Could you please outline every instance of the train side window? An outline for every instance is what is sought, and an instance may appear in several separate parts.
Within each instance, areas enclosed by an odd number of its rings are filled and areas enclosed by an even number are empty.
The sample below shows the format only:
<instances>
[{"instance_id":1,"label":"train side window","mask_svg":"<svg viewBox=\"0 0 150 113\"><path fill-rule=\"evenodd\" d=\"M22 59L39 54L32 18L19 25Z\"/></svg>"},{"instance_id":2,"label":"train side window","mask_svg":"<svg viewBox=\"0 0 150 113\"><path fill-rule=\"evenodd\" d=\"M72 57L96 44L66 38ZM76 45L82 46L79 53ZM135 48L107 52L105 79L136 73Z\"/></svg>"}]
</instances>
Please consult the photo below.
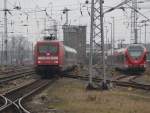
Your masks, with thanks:
<instances>
[{"instance_id":1,"label":"train side window","mask_svg":"<svg viewBox=\"0 0 150 113\"><path fill-rule=\"evenodd\" d=\"M121 62L123 62L123 53L121 56Z\"/></svg>"},{"instance_id":2,"label":"train side window","mask_svg":"<svg viewBox=\"0 0 150 113\"><path fill-rule=\"evenodd\" d=\"M147 56L147 60L150 60L150 53L148 51Z\"/></svg>"},{"instance_id":3,"label":"train side window","mask_svg":"<svg viewBox=\"0 0 150 113\"><path fill-rule=\"evenodd\" d=\"M120 55L118 55L118 59L117 59L120 64Z\"/></svg>"},{"instance_id":4,"label":"train side window","mask_svg":"<svg viewBox=\"0 0 150 113\"><path fill-rule=\"evenodd\" d=\"M65 55L67 59L68 57L68 52L66 50Z\"/></svg>"},{"instance_id":5,"label":"train side window","mask_svg":"<svg viewBox=\"0 0 150 113\"><path fill-rule=\"evenodd\" d=\"M120 55L120 63L122 60L122 55Z\"/></svg>"}]
</instances>

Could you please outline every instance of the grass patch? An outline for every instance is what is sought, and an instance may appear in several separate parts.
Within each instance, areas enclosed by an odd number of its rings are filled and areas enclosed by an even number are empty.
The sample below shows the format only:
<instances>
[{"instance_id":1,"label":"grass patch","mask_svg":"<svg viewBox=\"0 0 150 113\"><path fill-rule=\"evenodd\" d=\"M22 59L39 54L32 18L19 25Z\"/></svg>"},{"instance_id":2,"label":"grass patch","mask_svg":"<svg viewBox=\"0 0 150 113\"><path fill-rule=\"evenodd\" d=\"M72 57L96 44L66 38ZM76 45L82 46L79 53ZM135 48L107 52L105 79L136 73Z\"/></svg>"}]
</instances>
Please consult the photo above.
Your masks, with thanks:
<instances>
[{"instance_id":1,"label":"grass patch","mask_svg":"<svg viewBox=\"0 0 150 113\"><path fill-rule=\"evenodd\" d=\"M143 96L139 94L139 95L134 94L131 92L125 92L117 90L107 91L102 92L98 91L86 91L85 89L85 85L82 83L78 81L70 79L65 79L61 80L56 83L45 92L47 93L49 100L55 100L48 103L48 107L49 109L53 108L61 110L65 112L66 113L150 113L150 108L149 106L150 102L150 98L146 98Z\"/></svg>"}]
</instances>

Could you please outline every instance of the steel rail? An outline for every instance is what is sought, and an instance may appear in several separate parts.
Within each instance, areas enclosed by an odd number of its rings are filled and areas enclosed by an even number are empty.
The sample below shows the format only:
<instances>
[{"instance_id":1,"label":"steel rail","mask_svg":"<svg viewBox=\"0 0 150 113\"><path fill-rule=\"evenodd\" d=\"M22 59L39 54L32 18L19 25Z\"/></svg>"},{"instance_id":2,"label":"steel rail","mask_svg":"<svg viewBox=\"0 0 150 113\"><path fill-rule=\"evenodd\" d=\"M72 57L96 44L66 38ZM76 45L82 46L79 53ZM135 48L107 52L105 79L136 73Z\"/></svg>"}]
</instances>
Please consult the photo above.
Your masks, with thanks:
<instances>
[{"instance_id":1,"label":"steel rail","mask_svg":"<svg viewBox=\"0 0 150 113\"><path fill-rule=\"evenodd\" d=\"M16 103L17 102L17 100L19 97L12 100L8 95L9 93L11 95L11 93L15 92L16 91L23 89L24 88L28 87L29 86L36 82L36 81L33 82L24 86L21 86L21 87L12 90L3 95L4 97L7 98L7 100L9 100L9 103L5 106L3 108L0 109L0 112L3 112L4 110L10 109L11 107L14 107L14 103ZM12 96L12 98L15 97L15 95ZM17 96L17 95L16 95Z\"/></svg>"},{"instance_id":2,"label":"steel rail","mask_svg":"<svg viewBox=\"0 0 150 113\"><path fill-rule=\"evenodd\" d=\"M4 108L5 109L9 107L13 107L13 110L15 110L15 113L22 113L19 106L14 102L9 99L5 97L8 101L10 103L7 103L6 107L5 105L3 109L1 109L1 112Z\"/></svg>"},{"instance_id":3,"label":"steel rail","mask_svg":"<svg viewBox=\"0 0 150 113\"><path fill-rule=\"evenodd\" d=\"M18 72L7 73L3 74L0 75L0 79L7 78L11 76L12 76L20 74L27 72L33 71L33 69L30 69L26 70L22 70Z\"/></svg>"},{"instance_id":4,"label":"steel rail","mask_svg":"<svg viewBox=\"0 0 150 113\"><path fill-rule=\"evenodd\" d=\"M28 71L30 70L24 72L18 73L14 73L8 76L8 75L5 77L0 78L0 84L11 81L17 79L27 76L32 75L30 74L34 74L36 73L32 70Z\"/></svg>"},{"instance_id":5,"label":"steel rail","mask_svg":"<svg viewBox=\"0 0 150 113\"><path fill-rule=\"evenodd\" d=\"M108 80L106 81L111 82L119 86L129 87L127 86L139 89L149 90L150 89L150 85L146 84L142 84L135 81L135 79L136 79L142 76L142 74L137 74L139 75L135 74L131 74L129 75L125 75L119 76L115 78L110 79L112 80ZM99 73L100 73L99 69L97 68L94 69ZM123 79L127 79L125 78L129 78L127 81L123 81ZM95 79L97 79L96 77ZM130 78L131 77L133 78Z\"/></svg>"},{"instance_id":6,"label":"steel rail","mask_svg":"<svg viewBox=\"0 0 150 113\"><path fill-rule=\"evenodd\" d=\"M13 90L11 91L10 91L4 95L2 96L4 96L9 100L12 102L4 107L5 108L0 109L0 113L1 111L2 113L8 109L9 109L14 106L13 105L13 104L18 106L19 107L18 111L19 110L23 113L23 112L26 113L27 111L22 105L21 103L23 99L28 97L35 93L37 91L41 89L50 83L50 80L37 80L29 84Z\"/></svg>"},{"instance_id":7,"label":"steel rail","mask_svg":"<svg viewBox=\"0 0 150 113\"><path fill-rule=\"evenodd\" d=\"M25 67L21 66L23 67L12 67L11 69L7 68L9 69L6 68L6 71L0 71L0 75L10 74L11 73L17 71L23 71L28 69L28 70L32 68L31 66L29 67L23 66Z\"/></svg>"},{"instance_id":8,"label":"steel rail","mask_svg":"<svg viewBox=\"0 0 150 113\"><path fill-rule=\"evenodd\" d=\"M112 83L118 86L127 87L132 87L137 89L150 90L150 85L142 84L134 82L128 81L113 80L107 80L107 82ZM66 76L62 76L64 77L76 79L81 80L88 81L88 77L75 75L64 75ZM93 78L93 81L97 83L98 83L104 79Z\"/></svg>"},{"instance_id":9,"label":"steel rail","mask_svg":"<svg viewBox=\"0 0 150 113\"><path fill-rule=\"evenodd\" d=\"M132 87L137 89L150 90L150 85L143 84L131 82L119 81L111 81L114 83L119 86L130 87Z\"/></svg>"},{"instance_id":10,"label":"steel rail","mask_svg":"<svg viewBox=\"0 0 150 113\"><path fill-rule=\"evenodd\" d=\"M18 105L14 103L10 100L7 98L3 96L0 97L4 99L2 100L6 102L1 106L0 107L0 111L1 111L11 104L12 104L12 107L13 105L16 112L15 113L21 113L19 109L19 106ZM19 111L20 112L18 112L18 111Z\"/></svg>"},{"instance_id":11,"label":"steel rail","mask_svg":"<svg viewBox=\"0 0 150 113\"><path fill-rule=\"evenodd\" d=\"M5 107L8 103L8 102L7 98L2 95L0 97L0 102L1 106L0 104L0 109Z\"/></svg>"},{"instance_id":12,"label":"steel rail","mask_svg":"<svg viewBox=\"0 0 150 113\"><path fill-rule=\"evenodd\" d=\"M49 83L45 83L36 89L29 93L25 95L18 100L18 104L23 113L29 113L31 112L27 110L23 105L24 102L22 102L26 100L25 99L31 96L36 92L40 90L44 87L48 85L49 84L53 84L51 83L55 82L55 80L53 80Z\"/></svg>"}]
</instances>

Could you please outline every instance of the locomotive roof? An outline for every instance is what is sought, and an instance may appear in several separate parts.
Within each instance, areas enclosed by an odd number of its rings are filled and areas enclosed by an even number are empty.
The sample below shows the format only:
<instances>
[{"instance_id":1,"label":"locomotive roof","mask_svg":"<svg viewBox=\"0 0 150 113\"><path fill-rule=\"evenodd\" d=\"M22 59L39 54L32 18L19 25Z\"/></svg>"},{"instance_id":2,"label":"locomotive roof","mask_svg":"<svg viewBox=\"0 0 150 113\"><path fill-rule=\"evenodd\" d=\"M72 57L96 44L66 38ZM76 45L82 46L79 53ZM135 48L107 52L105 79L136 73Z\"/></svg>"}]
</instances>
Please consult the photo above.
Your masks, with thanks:
<instances>
[{"instance_id":1,"label":"locomotive roof","mask_svg":"<svg viewBox=\"0 0 150 113\"><path fill-rule=\"evenodd\" d=\"M51 42L54 43L52 42L57 43L62 43L64 41L56 40L43 40L41 41L36 42L39 43L47 43ZM69 52L76 53L78 52L75 50L75 49L68 46L64 45L64 49Z\"/></svg>"},{"instance_id":2,"label":"locomotive roof","mask_svg":"<svg viewBox=\"0 0 150 113\"><path fill-rule=\"evenodd\" d=\"M57 43L62 42L64 41L56 40L43 40L41 41L37 41L37 43L44 43L55 42L59 42Z\"/></svg>"}]
</instances>

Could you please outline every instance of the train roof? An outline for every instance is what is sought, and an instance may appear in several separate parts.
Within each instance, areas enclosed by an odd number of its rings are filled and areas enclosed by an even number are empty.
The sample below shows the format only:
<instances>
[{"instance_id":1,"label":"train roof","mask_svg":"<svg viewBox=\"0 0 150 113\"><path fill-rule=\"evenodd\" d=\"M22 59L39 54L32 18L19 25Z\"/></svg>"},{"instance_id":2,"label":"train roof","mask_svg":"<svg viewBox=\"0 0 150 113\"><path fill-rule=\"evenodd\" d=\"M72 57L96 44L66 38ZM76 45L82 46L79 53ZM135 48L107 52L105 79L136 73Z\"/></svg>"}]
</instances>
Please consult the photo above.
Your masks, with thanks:
<instances>
[{"instance_id":1,"label":"train roof","mask_svg":"<svg viewBox=\"0 0 150 113\"><path fill-rule=\"evenodd\" d=\"M119 48L121 49L114 50L113 55L122 54L124 54L126 49L127 48Z\"/></svg>"},{"instance_id":2,"label":"train roof","mask_svg":"<svg viewBox=\"0 0 150 113\"><path fill-rule=\"evenodd\" d=\"M132 46L140 46L144 48L146 47L142 44L131 44L126 47L128 48Z\"/></svg>"},{"instance_id":3,"label":"train roof","mask_svg":"<svg viewBox=\"0 0 150 113\"><path fill-rule=\"evenodd\" d=\"M74 49L68 46L64 46L65 50L69 52L76 53L77 55L77 51Z\"/></svg>"},{"instance_id":4,"label":"train roof","mask_svg":"<svg viewBox=\"0 0 150 113\"><path fill-rule=\"evenodd\" d=\"M125 51L127 49L125 48L119 48L121 49L114 50L114 51L119 53Z\"/></svg>"},{"instance_id":5,"label":"train roof","mask_svg":"<svg viewBox=\"0 0 150 113\"><path fill-rule=\"evenodd\" d=\"M128 47L117 49L118 50L114 50L119 53L120 52L124 51L128 48L132 46L140 46L144 48L146 47L142 44L131 44L127 46Z\"/></svg>"},{"instance_id":6,"label":"train roof","mask_svg":"<svg viewBox=\"0 0 150 113\"><path fill-rule=\"evenodd\" d=\"M132 46L140 46L146 49L146 47L142 44L131 44L127 46L127 47L114 50L113 55L122 54L127 50L127 48L131 47ZM110 50L106 52L108 56L111 56L112 55L112 51Z\"/></svg>"},{"instance_id":7,"label":"train roof","mask_svg":"<svg viewBox=\"0 0 150 113\"><path fill-rule=\"evenodd\" d=\"M40 40L42 41L37 41L37 43L50 43L48 42L60 43L64 41L56 40Z\"/></svg>"},{"instance_id":8,"label":"train roof","mask_svg":"<svg viewBox=\"0 0 150 113\"><path fill-rule=\"evenodd\" d=\"M131 44L127 46L127 47L118 49L114 51L114 54L120 53L124 53L126 49L130 48L129 47L136 46L134 47L138 46L143 47L144 50L145 46L142 44Z\"/></svg>"}]
</instances>

